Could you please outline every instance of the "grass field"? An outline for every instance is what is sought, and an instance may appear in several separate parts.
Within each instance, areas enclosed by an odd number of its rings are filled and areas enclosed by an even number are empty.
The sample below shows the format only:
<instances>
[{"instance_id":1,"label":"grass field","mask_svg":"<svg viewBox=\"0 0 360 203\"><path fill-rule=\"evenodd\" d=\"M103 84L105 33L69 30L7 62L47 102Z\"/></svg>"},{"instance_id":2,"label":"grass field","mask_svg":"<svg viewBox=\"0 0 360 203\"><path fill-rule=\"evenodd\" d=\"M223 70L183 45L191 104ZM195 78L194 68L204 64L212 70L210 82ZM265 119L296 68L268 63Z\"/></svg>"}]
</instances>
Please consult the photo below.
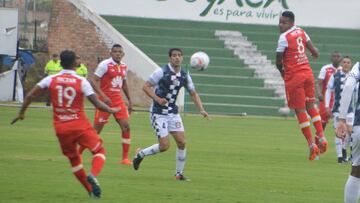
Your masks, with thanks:
<instances>
[{"instance_id":1,"label":"grass field","mask_svg":"<svg viewBox=\"0 0 360 203\"><path fill-rule=\"evenodd\" d=\"M107 152L107 162L98 179L102 187L104 197L98 202L200 202L275 203L340 203L343 198L343 190L350 168L350 164L340 165L336 163L332 129L327 129L328 139L330 143L330 150L317 161L311 162L307 160L308 150L304 139L294 119L247 117L214 117L210 122L197 115L184 115L183 119L187 134L187 147L188 153L185 174L192 180L188 182L180 182L173 179L175 164L175 143L173 142L169 152L145 158L139 171L135 171L129 166L124 166L117 163L121 155L121 149L118 126L113 122L109 123L101 135ZM0 202L91 202L85 191L72 175L68 161L61 153L53 131L51 113L50 109L29 109L26 119L12 126L9 123L16 114L18 108L0 107ZM147 113L134 113L131 118L132 140L131 158L136 146L146 147L156 142ZM87 152L84 159L88 170L90 157ZM88 111L88 117L93 118L92 111Z\"/></svg>"}]
</instances>

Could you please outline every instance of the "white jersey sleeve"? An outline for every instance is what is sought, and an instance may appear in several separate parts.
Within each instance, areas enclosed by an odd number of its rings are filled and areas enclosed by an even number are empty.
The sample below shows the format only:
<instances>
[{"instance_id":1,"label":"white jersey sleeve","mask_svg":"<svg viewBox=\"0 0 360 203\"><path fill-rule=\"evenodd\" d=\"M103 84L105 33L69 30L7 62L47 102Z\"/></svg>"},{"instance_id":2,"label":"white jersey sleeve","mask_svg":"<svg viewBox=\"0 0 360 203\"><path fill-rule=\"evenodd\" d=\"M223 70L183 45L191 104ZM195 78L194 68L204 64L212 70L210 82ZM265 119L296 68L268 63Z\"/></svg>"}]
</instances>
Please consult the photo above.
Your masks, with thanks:
<instances>
[{"instance_id":1,"label":"white jersey sleeve","mask_svg":"<svg viewBox=\"0 0 360 203\"><path fill-rule=\"evenodd\" d=\"M44 78L39 82L37 83L37 87L38 86L43 89L48 88L50 85L53 75L49 75L51 76L48 76Z\"/></svg>"},{"instance_id":2,"label":"white jersey sleeve","mask_svg":"<svg viewBox=\"0 0 360 203\"><path fill-rule=\"evenodd\" d=\"M334 90L334 76L332 75L329 80L329 82L328 82L326 91L325 96L325 107L328 108L330 106L331 94Z\"/></svg>"},{"instance_id":3,"label":"white jersey sleeve","mask_svg":"<svg viewBox=\"0 0 360 203\"><path fill-rule=\"evenodd\" d=\"M326 65L322 67L319 73L318 78L319 79L324 80L326 76L326 68L327 66Z\"/></svg>"},{"instance_id":4,"label":"white jersey sleeve","mask_svg":"<svg viewBox=\"0 0 360 203\"><path fill-rule=\"evenodd\" d=\"M84 77L82 80L81 89L85 96L91 96L89 95L95 94L95 93L92 87L88 81L88 79L87 81Z\"/></svg>"},{"instance_id":5,"label":"white jersey sleeve","mask_svg":"<svg viewBox=\"0 0 360 203\"><path fill-rule=\"evenodd\" d=\"M345 119L347 114L348 108L351 102L352 96L352 94L356 85L360 78L359 69L359 62L353 66L353 67L346 80L343 90L341 94L340 104L339 111L339 118Z\"/></svg>"},{"instance_id":6,"label":"white jersey sleeve","mask_svg":"<svg viewBox=\"0 0 360 203\"><path fill-rule=\"evenodd\" d=\"M153 85L155 85L153 86L157 85L160 80L163 76L163 70L160 68L157 69L152 73L147 81L148 82Z\"/></svg>"},{"instance_id":7,"label":"white jersey sleeve","mask_svg":"<svg viewBox=\"0 0 360 203\"><path fill-rule=\"evenodd\" d=\"M276 51L277 52L284 52L285 50L288 46L288 42L285 36L286 36L284 32L283 34L281 34L278 41L278 45Z\"/></svg>"},{"instance_id":8,"label":"white jersey sleeve","mask_svg":"<svg viewBox=\"0 0 360 203\"><path fill-rule=\"evenodd\" d=\"M190 92L194 92L195 90L195 86L189 73L187 75L187 84L186 89Z\"/></svg>"},{"instance_id":9,"label":"white jersey sleeve","mask_svg":"<svg viewBox=\"0 0 360 203\"><path fill-rule=\"evenodd\" d=\"M105 60L101 62L96 69L94 73L94 74L100 78L102 78L105 73L107 72L108 64L108 60Z\"/></svg>"}]
</instances>

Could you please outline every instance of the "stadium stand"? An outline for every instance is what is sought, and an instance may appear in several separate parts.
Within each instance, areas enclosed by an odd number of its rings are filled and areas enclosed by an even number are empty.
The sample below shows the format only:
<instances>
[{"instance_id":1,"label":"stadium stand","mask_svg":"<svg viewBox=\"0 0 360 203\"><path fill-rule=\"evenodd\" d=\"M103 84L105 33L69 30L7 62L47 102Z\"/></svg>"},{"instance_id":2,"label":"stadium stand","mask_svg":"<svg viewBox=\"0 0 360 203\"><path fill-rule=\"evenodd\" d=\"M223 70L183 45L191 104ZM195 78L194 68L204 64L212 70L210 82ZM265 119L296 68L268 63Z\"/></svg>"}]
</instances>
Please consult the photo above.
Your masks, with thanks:
<instances>
[{"instance_id":1,"label":"stadium stand","mask_svg":"<svg viewBox=\"0 0 360 203\"><path fill-rule=\"evenodd\" d=\"M138 18L130 17L101 16L111 24L120 32L137 46L160 66L166 64L168 59L167 52L170 47L178 47L184 50L184 66L189 59L190 55L195 52L201 50L206 52L210 57L211 62L209 68L205 71L200 72L193 70L187 66L185 67L190 71L197 88L206 107L210 113L233 114L240 114L244 112L250 115L278 115L278 108L284 106L284 98L279 97L273 89L265 88L263 79L255 77L254 70L247 67L244 61L235 56L232 50L224 48L224 41L219 40L215 35L216 30L230 30L239 31L249 40L256 45L258 50L269 59L274 65L275 51L279 34L277 26L251 25L225 23L167 20ZM360 45L360 31L355 30L318 28L305 28L320 51L321 55L319 59L311 62L316 77L322 65L329 63L330 53L335 50L339 51L344 55L349 55L355 59L359 55ZM185 112L196 112L196 108L186 95L185 104Z\"/></svg>"}]
</instances>

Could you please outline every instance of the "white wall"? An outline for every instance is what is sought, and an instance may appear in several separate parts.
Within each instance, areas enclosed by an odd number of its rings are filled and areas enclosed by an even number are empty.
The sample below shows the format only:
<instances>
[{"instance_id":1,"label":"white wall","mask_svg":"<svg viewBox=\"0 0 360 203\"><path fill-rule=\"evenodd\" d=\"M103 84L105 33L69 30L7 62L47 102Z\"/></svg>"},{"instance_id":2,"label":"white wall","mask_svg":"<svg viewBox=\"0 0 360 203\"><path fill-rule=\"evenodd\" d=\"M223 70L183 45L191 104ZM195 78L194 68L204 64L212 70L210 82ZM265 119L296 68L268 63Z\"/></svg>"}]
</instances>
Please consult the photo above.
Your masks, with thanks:
<instances>
[{"instance_id":1,"label":"white wall","mask_svg":"<svg viewBox=\"0 0 360 203\"><path fill-rule=\"evenodd\" d=\"M0 54L8 55L12 56L16 56L17 49L18 31L18 9L16 8L0 8Z\"/></svg>"},{"instance_id":2,"label":"white wall","mask_svg":"<svg viewBox=\"0 0 360 203\"><path fill-rule=\"evenodd\" d=\"M360 0L263 0L213 0L214 4L210 6L208 0L112 0L84 0L94 11L100 14L124 16L175 19L181 19L203 21L210 21L257 24L277 25L278 21L279 15L283 10L290 10L294 12L296 16L296 24L302 26L327 27L341 28L360 29ZM208 13L203 13L206 8L210 8ZM265 9L264 6L268 3L271 3Z\"/></svg>"}]
</instances>

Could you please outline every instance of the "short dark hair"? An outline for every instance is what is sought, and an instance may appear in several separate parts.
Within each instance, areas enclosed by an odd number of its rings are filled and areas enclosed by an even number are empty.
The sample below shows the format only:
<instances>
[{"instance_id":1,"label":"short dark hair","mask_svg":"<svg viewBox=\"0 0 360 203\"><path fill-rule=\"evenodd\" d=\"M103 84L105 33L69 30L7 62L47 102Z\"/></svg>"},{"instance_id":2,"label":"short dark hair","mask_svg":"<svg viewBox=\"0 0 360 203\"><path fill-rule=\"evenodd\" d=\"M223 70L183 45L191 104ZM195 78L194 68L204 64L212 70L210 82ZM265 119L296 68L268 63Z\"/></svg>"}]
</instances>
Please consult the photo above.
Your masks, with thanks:
<instances>
[{"instance_id":1,"label":"short dark hair","mask_svg":"<svg viewBox=\"0 0 360 203\"><path fill-rule=\"evenodd\" d=\"M173 51L179 51L183 56L183 51L179 48L172 48L168 50L170 51L168 53L169 57L171 57Z\"/></svg>"},{"instance_id":2,"label":"short dark hair","mask_svg":"<svg viewBox=\"0 0 360 203\"><path fill-rule=\"evenodd\" d=\"M291 22L295 22L295 16L293 12L291 11L284 11L282 14L283 17L285 17L289 18Z\"/></svg>"},{"instance_id":3,"label":"short dark hair","mask_svg":"<svg viewBox=\"0 0 360 203\"><path fill-rule=\"evenodd\" d=\"M75 52L70 50L66 50L62 51L60 55L61 65L64 69L72 69L74 67L76 56Z\"/></svg>"},{"instance_id":4,"label":"short dark hair","mask_svg":"<svg viewBox=\"0 0 360 203\"><path fill-rule=\"evenodd\" d=\"M352 60L350 56L346 55L347 56L343 56L341 60L346 59L344 58Z\"/></svg>"},{"instance_id":5,"label":"short dark hair","mask_svg":"<svg viewBox=\"0 0 360 203\"><path fill-rule=\"evenodd\" d=\"M52 54L53 59L54 58L58 57L58 54L54 53L55 54Z\"/></svg>"},{"instance_id":6,"label":"short dark hair","mask_svg":"<svg viewBox=\"0 0 360 203\"><path fill-rule=\"evenodd\" d=\"M111 49L111 50L115 48L121 48L123 47L119 44L113 44L112 48Z\"/></svg>"}]
</instances>

